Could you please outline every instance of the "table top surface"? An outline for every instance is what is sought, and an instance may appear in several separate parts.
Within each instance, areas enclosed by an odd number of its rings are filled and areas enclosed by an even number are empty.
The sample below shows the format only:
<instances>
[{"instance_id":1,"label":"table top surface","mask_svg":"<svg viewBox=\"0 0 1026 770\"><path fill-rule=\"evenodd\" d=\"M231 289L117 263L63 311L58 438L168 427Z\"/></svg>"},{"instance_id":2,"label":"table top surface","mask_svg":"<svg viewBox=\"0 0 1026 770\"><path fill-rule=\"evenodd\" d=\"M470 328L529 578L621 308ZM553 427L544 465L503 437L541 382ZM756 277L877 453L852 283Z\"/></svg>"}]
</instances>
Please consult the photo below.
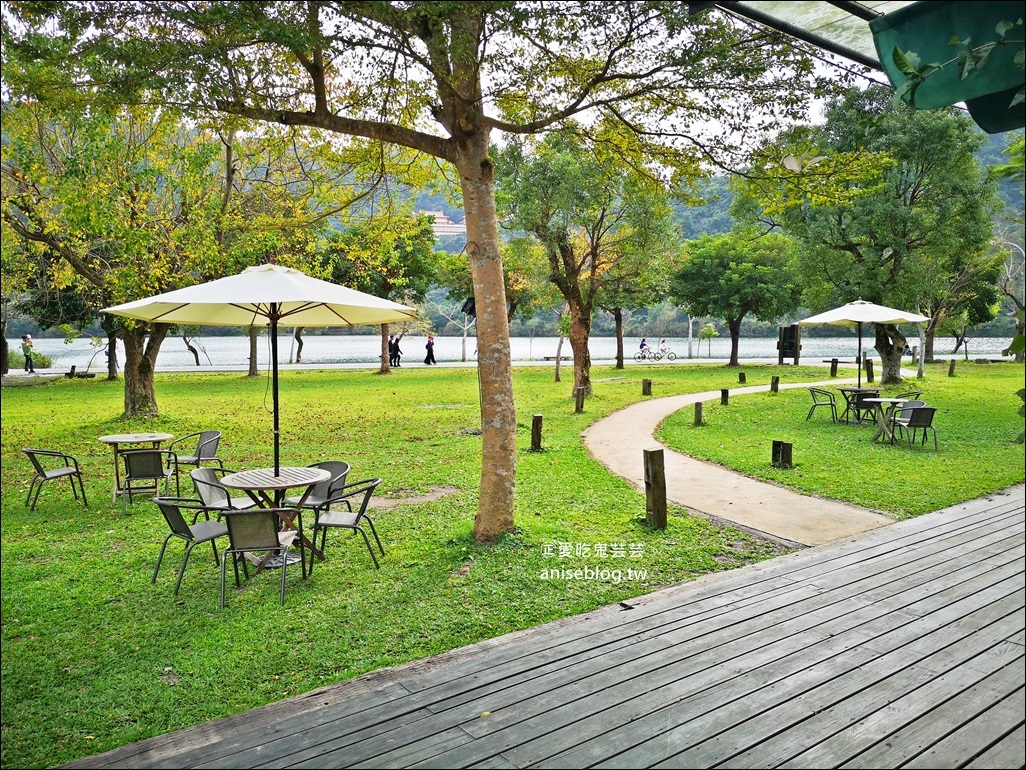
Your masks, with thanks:
<instances>
[{"instance_id":1,"label":"table top surface","mask_svg":"<svg viewBox=\"0 0 1026 770\"><path fill-rule=\"evenodd\" d=\"M330 479L332 474L327 470L321 468L307 467L280 467L277 476L272 468L249 470L226 475L220 481L223 486L230 488L244 490L281 490L301 486L311 486L317 483Z\"/></svg>"},{"instance_id":2,"label":"table top surface","mask_svg":"<svg viewBox=\"0 0 1026 770\"><path fill-rule=\"evenodd\" d=\"M98 437L100 442L111 444L157 442L171 440L175 434L163 433L129 433L127 434L116 434Z\"/></svg>"}]
</instances>

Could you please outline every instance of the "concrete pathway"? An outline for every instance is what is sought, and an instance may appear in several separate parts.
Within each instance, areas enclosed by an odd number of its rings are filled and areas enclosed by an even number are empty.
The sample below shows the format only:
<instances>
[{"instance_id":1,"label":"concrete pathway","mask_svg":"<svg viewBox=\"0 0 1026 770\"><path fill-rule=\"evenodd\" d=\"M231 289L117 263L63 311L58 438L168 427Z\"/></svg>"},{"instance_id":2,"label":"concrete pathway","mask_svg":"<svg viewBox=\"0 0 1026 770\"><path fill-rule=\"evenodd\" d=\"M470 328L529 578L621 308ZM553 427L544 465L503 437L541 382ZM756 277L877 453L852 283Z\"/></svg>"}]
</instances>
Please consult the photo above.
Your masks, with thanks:
<instances>
[{"instance_id":1,"label":"concrete pathway","mask_svg":"<svg viewBox=\"0 0 1026 770\"><path fill-rule=\"evenodd\" d=\"M810 546L826 544L893 523L893 519L861 507L799 494L771 484L754 480L714 464L693 459L665 447L652 437L660 422L668 416L696 402L714 401L720 398L719 390L701 393L654 399L635 404L598 421L585 431L584 438L589 452L610 470L644 490L643 450L663 449L668 500L713 519L788 542ZM730 397L770 390L768 385L731 389ZM839 384L836 379L828 382L779 385L780 389Z\"/></svg>"}]
</instances>

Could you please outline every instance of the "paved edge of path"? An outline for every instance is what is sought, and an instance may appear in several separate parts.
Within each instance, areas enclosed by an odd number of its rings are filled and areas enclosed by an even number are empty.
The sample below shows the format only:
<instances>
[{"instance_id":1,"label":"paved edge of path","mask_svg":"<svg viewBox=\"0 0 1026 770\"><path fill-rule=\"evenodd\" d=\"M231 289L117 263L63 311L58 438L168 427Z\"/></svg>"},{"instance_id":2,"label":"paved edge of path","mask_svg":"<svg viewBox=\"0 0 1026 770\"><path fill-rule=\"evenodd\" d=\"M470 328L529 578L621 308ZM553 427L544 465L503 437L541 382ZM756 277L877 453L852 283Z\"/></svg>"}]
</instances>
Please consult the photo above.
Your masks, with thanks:
<instances>
[{"instance_id":1,"label":"paved edge of path","mask_svg":"<svg viewBox=\"0 0 1026 770\"><path fill-rule=\"evenodd\" d=\"M663 449L668 501L713 519L793 544L812 546L829 543L894 523L895 519L858 506L800 494L772 484L752 479L713 463L697 460L665 447L654 438L654 433L663 419L689 405L721 398L719 390L640 401L596 422L583 432L585 445L592 456L610 470L645 491L643 450ZM731 396L769 391L768 385L730 389ZM779 385L783 389L839 384L837 380Z\"/></svg>"}]
</instances>

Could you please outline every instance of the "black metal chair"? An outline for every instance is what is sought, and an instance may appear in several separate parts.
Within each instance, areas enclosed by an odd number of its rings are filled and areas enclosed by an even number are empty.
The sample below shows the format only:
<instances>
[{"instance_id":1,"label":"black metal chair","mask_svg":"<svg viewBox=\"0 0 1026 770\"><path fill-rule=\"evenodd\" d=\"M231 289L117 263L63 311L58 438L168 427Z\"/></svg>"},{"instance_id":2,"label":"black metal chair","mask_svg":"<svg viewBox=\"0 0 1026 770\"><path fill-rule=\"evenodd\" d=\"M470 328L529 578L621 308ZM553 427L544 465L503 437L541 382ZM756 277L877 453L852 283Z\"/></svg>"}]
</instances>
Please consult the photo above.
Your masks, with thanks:
<instances>
[{"instance_id":1,"label":"black metal chair","mask_svg":"<svg viewBox=\"0 0 1026 770\"><path fill-rule=\"evenodd\" d=\"M807 421L811 418L815 409L821 406L828 406L830 410L833 422L837 422L837 411L835 395L831 392L823 389L812 387L808 387L812 397L813 403L809 410L807 417Z\"/></svg>"},{"instance_id":2,"label":"black metal chair","mask_svg":"<svg viewBox=\"0 0 1026 770\"><path fill-rule=\"evenodd\" d=\"M121 490L123 514L127 513L127 506L134 494L147 494L151 497L159 494L159 484L163 482L165 495L168 493L169 482L174 473L176 462L176 454L172 451L164 449L139 449L120 452L119 456L125 464ZM176 495L180 494L176 476Z\"/></svg>"},{"instance_id":3,"label":"black metal chair","mask_svg":"<svg viewBox=\"0 0 1026 770\"><path fill-rule=\"evenodd\" d=\"M205 509L220 514L226 511L251 509L258 506L249 496L233 498L228 489L220 483L220 477L234 471L228 469L208 467L193 469L190 474L195 490Z\"/></svg>"},{"instance_id":4,"label":"black metal chair","mask_svg":"<svg viewBox=\"0 0 1026 770\"><path fill-rule=\"evenodd\" d=\"M228 529L222 522L207 519L197 523L195 517L192 524L186 522L182 509L196 509L196 517L205 510L201 507L197 507L196 501L182 498L165 498L157 497L152 500L158 505L171 531L164 540L153 575L152 582L156 583L160 567L168 544L173 537L186 541L186 548L173 593L178 594L191 551L195 546L207 542L211 543L213 549L215 565L220 564L216 543L217 538L228 535Z\"/></svg>"},{"instance_id":5,"label":"black metal chair","mask_svg":"<svg viewBox=\"0 0 1026 770\"><path fill-rule=\"evenodd\" d=\"M88 507L81 470L75 457L60 451L28 448L23 448L22 452L26 455L32 464L35 471L25 503L30 509L34 510L42 486L46 481L63 478L68 478L76 501L80 490L84 506ZM78 490L75 485L76 478L78 482Z\"/></svg>"},{"instance_id":6,"label":"black metal chair","mask_svg":"<svg viewBox=\"0 0 1026 770\"><path fill-rule=\"evenodd\" d=\"M174 470L178 476L180 466L190 466L198 468L204 465L216 465L220 468L224 467L222 461L217 455L222 433L216 430L208 430L185 435L167 445L167 449L177 452L177 463ZM190 454L183 454L179 448L187 442L195 442L195 447Z\"/></svg>"},{"instance_id":7,"label":"black metal chair","mask_svg":"<svg viewBox=\"0 0 1026 770\"><path fill-rule=\"evenodd\" d=\"M333 502L337 502L333 499L341 494L345 486L347 476L350 470L350 465L343 461L322 461L309 466L328 470L332 475L328 480L315 485L305 500L303 507L314 511L327 510ZM290 506L297 506L301 498L297 496L292 496L284 498L284 504ZM351 510L348 498L342 500L347 506Z\"/></svg>"},{"instance_id":8,"label":"black metal chair","mask_svg":"<svg viewBox=\"0 0 1026 770\"><path fill-rule=\"evenodd\" d=\"M900 434L908 434L909 446L910 450L915 442L917 432L922 431L921 444L925 446L928 431L932 432L936 451L938 451L937 432L932 424L934 416L937 411L936 407L920 406L910 408L910 413L906 421L896 421L895 424Z\"/></svg>"},{"instance_id":9,"label":"black metal chair","mask_svg":"<svg viewBox=\"0 0 1026 770\"><path fill-rule=\"evenodd\" d=\"M376 568L380 567L362 523L367 523L382 555L385 554L372 520L366 512L373 492L383 479L371 478L345 485L325 506L316 510L311 543L317 549L317 534L321 535L320 551L323 553L325 549L326 534L329 529L349 529L361 533ZM348 510L330 510L330 504L345 503ZM359 500L358 508L354 513L352 501ZM311 572L315 560L311 559Z\"/></svg>"},{"instance_id":10,"label":"black metal chair","mask_svg":"<svg viewBox=\"0 0 1026 770\"><path fill-rule=\"evenodd\" d=\"M221 608L225 608L225 580L228 557L232 557L235 574L236 586L240 587L239 564L241 560L246 580L250 579L246 554L260 552L266 560L270 551L278 552L281 563L280 603L284 605L289 549L298 538L303 579L307 576L304 545L299 530L280 530L279 510L293 513L295 509L255 508L251 510L229 510L222 514L228 531L230 547L222 553L221 568Z\"/></svg>"}]
</instances>

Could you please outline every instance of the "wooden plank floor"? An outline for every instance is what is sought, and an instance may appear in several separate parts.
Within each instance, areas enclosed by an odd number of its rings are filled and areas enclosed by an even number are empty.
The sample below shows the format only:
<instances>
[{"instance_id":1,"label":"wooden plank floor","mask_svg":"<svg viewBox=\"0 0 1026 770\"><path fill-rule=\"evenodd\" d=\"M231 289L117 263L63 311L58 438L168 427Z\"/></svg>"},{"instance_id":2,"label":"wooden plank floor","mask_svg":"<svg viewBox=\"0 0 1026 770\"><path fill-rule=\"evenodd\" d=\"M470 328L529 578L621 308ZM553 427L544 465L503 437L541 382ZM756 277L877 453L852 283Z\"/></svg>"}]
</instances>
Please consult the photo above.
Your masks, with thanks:
<instances>
[{"instance_id":1,"label":"wooden plank floor","mask_svg":"<svg viewBox=\"0 0 1026 770\"><path fill-rule=\"evenodd\" d=\"M488 641L179 732L150 739L67 765L71 767L177 768L340 767L507 768L789 767L796 768L1022 768L1024 764L1024 646L1026 635L1024 600L1024 486L845 540L656 592L630 602Z\"/></svg>"}]
</instances>

